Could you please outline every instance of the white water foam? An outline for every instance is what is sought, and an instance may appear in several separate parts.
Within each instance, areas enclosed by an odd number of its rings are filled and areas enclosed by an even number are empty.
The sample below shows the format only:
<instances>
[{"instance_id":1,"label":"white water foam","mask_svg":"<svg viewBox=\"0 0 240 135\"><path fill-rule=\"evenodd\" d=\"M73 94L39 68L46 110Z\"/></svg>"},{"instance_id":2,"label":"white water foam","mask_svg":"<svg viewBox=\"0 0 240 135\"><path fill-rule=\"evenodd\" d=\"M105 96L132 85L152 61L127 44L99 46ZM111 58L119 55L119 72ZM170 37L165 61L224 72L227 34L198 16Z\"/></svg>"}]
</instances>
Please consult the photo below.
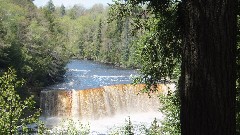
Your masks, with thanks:
<instances>
[{"instance_id":1,"label":"white water foam","mask_svg":"<svg viewBox=\"0 0 240 135\"><path fill-rule=\"evenodd\" d=\"M91 70L85 70L73 69L68 69L68 71L79 72L89 72Z\"/></svg>"},{"instance_id":2,"label":"white water foam","mask_svg":"<svg viewBox=\"0 0 240 135\"><path fill-rule=\"evenodd\" d=\"M87 127L88 124L90 127L90 134L93 135L100 135L98 134L104 135L111 134L114 132L119 131L126 125L126 121L130 118L132 124L135 130L134 131L135 134L139 134L140 130L143 126L147 128L149 128L156 117L156 119L159 123L163 118L163 115L159 112L146 112L146 113L126 114L117 115L112 117L108 117L97 120L91 120L89 121L81 120L76 119L78 118L72 117L72 119L75 123L76 122L77 125L74 126L78 127L79 125L77 124L82 124ZM52 127L53 129L54 130L59 129L57 130L62 130L62 129L58 127L61 127L61 124L65 124L67 123L62 123L62 121L65 121L64 118L56 117L50 117L43 120L46 124L48 127ZM79 123L78 123L79 121L81 122Z\"/></svg>"},{"instance_id":3,"label":"white water foam","mask_svg":"<svg viewBox=\"0 0 240 135\"><path fill-rule=\"evenodd\" d=\"M138 128L142 125L146 126L147 128L150 127L151 123L155 118L159 121L162 120L163 116L160 112L147 112L149 113L145 113L127 114L117 115L111 118L106 118L98 120L92 121L89 123L91 128L91 133L105 134L109 134L114 131L117 130L119 130L119 127L123 127L126 123L126 120L130 119L132 123L132 124L135 128L139 127ZM137 134L137 129L135 129L135 133Z\"/></svg>"},{"instance_id":4,"label":"white water foam","mask_svg":"<svg viewBox=\"0 0 240 135\"><path fill-rule=\"evenodd\" d=\"M119 76L105 76L93 75L94 78L120 78L125 77L130 78L127 76L121 76L123 75Z\"/></svg>"},{"instance_id":5,"label":"white water foam","mask_svg":"<svg viewBox=\"0 0 240 135\"><path fill-rule=\"evenodd\" d=\"M157 110L160 105L157 95L159 94L155 93L150 98L145 94L141 94L137 95L136 93L145 86L141 84L135 86L128 84L123 85L104 86L104 87L86 90L67 90L57 91L59 90L51 91L43 91L41 94L41 108L43 108L43 113L46 117L45 122L48 127L57 127L61 122L64 118L71 118L75 121L80 120L81 123L85 124L85 125L89 123L91 128L91 134L110 134L112 130L119 129L118 127L124 126L126 119L127 121L130 116L133 126L139 127L136 125L145 125L145 127L149 127L155 118L159 121L163 118L163 115ZM170 85L159 85L159 89L166 95L169 87L174 89L174 85L168 84ZM140 133L136 130L137 135Z\"/></svg>"}]
</instances>

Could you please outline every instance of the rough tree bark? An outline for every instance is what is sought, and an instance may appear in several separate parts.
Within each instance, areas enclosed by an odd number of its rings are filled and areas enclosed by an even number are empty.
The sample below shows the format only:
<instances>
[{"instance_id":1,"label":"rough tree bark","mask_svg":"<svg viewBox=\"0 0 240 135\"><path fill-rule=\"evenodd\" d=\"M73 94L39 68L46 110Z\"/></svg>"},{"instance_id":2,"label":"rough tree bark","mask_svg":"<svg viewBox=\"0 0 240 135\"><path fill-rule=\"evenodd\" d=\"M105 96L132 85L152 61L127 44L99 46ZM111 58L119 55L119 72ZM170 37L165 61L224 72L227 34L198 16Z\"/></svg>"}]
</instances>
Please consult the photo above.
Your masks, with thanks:
<instances>
[{"instance_id":1,"label":"rough tree bark","mask_svg":"<svg viewBox=\"0 0 240 135\"><path fill-rule=\"evenodd\" d=\"M235 134L236 126L235 110L236 88L236 70L235 66L236 60L236 20L237 0L182 0L182 5L184 14L183 43L184 44L183 51L180 83L181 109L181 130L183 135L231 135Z\"/></svg>"}]
</instances>

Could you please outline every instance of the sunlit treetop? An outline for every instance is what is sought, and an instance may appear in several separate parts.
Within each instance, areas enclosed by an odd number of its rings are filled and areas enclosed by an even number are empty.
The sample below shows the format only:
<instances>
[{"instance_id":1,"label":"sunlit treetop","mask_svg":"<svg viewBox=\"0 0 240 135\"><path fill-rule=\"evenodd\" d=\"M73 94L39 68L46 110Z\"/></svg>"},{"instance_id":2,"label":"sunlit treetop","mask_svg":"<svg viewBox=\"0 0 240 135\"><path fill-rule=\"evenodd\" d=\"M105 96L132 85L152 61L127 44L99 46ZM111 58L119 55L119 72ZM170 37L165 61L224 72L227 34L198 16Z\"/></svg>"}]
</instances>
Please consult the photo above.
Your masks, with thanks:
<instances>
[{"instance_id":1,"label":"sunlit treetop","mask_svg":"<svg viewBox=\"0 0 240 135\"><path fill-rule=\"evenodd\" d=\"M126 18L131 18L132 32L135 34L141 32L142 34L140 38L136 39L135 44L139 49L136 53L138 60L142 65L140 70L141 76L135 79L135 83L147 83L147 88L143 91L150 92L155 90L153 86L159 83L165 82L166 80L177 79L179 75L179 68L181 61L181 40L179 14L179 2L167 0L149 0L151 1L143 0L129 0L125 1L119 0L114 0L115 3L111 5L109 15L109 21L116 20L123 20Z\"/></svg>"}]
</instances>

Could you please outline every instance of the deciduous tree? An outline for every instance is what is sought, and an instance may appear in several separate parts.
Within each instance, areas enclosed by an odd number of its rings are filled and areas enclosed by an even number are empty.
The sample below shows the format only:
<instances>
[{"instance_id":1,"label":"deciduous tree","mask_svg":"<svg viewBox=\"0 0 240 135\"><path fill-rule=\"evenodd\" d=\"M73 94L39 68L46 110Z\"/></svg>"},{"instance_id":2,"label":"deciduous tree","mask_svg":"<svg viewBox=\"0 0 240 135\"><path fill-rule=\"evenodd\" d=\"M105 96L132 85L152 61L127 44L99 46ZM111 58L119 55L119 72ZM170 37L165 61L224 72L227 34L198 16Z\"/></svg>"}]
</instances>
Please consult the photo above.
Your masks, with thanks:
<instances>
[{"instance_id":1,"label":"deciduous tree","mask_svg":"<svg viewBox=\"0 0 240 135\"><path fill-rule=\"evenodd\" d=\"M176 27L168 27L169 25L161 25L164 27L156 27L156 33L150 34L148 39L143 43L146 47L149 46L148 51L142 51L145 52L143 56L150 60L145 62L150 64L144 67L151 67L142 70L147 75L145 79L149 84L153 84L157 82L163 77L167 76L166 72L173 71L174 66L171 65L173 58L177 56L175 50L178 46L178 42L176 42L175 46L170 45L175 41L181 41L180 43L182 51L179 53L181 60L181 75L179 83L179 87L181 100L181 132L185 135L200 135L215 134L224 135L229 134L233 135L236 131L236 117L235 113L236 91L236 48L237 0L224 0L210 1L188 0L183 0L179 2L175 2L168 0L151 0L147 1L143 0L130 0L125 3L118 1L114 6L118 8L118 18L126 15L130 16L132 15L131 10L134 5L142 4L147 6L147 11L153 13L156 19L161 20L155 25L163 24L164 18L167 20L172 20L169 18L176 18L169 22L169 24L175 20L178 21ZM171 32L175 36L178 34L182 36L178 38L170 38ZM166 36L165 45L161 38ZM160 67L164 67L163 62L170 67L164 68ZM175 12L171 13L171 9L176 9ZM174 55L165 55L171 53ZM150 71L145 70L150 69Z\"/></svg>"}]
</instances>

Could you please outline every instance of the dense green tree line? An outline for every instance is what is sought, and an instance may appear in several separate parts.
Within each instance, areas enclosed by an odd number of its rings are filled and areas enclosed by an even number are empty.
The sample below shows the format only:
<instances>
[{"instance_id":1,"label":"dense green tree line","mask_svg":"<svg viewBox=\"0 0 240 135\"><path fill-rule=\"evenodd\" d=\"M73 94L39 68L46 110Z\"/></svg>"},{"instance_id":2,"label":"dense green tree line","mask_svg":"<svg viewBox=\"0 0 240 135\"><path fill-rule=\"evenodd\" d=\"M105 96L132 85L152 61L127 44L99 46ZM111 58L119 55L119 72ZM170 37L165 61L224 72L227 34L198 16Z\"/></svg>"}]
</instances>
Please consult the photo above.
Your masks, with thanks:
<instances>
[{"instance_id":1,"label":"dense green tree line","mask_svg":"<svg viewBox=\"0 0 240 135\"><path fill-rule=\"evenodd\" d=\"M41 86L48 85L56 81L60 80L62 75L64 72L64 67L69 57L67 48L66 44L67 42L67 38L60 23L57 20L53 12L55 7L52 5L47 6L41 9L37 9L35 5L29 0L0 0L0 29L1 33L0 40L0 66L1 70L5 70L9 67L12 67L17 70L17 73L20 78L24 78L29 86Z\"/></svg>"},{"instance_id":2,"label":"dense green tree line","mask_svg":"<svg viewBox=\"0 0 240 135\"><path fill-rule=\"evenodd\" d=\"M80 5L75 5L71 8L66 8L62 5L61 7L57 7L54 13L57 17L67 36L68 46L70 49L73 57L92 60L114 64L118 66L129 67L143 67L147 69L151 68L149 64L145 65L145 61L151 60L151 58L144 59L143 55L155 57L153 53L149 47L152 47L150 42L154 42L155 46L158 48L166 44L170 48L176 44L180 44L180 41L174 32L178 30L174 20L176 16L176 5L169 9L169 15L172 16L170 20L163 16L154 17L153 13L147 11L144 6L130 6L125 9L126 11L131 10L131 14L127 18L119 16L111 16L112 12L116 12L116 8L113 9L96 3L91 9L87 9ZM165 60L160 63L160 58L156 58L160 66L157 66L155 71L158 72L162 70L168 71L168 75L171 75L172 69L179 67L179 56L175 59L172 57L177 55L180 47L178 45L174 50L168 49L169 53L162 53L166 48L159 49L159 53L165 55L169 58L171 58L171 62ZM165 31L166 26L173 31ZM166 67L167 63L172 67L170 68ZM163 32L156 31L161 28ZM121 7L121 4L115 6ZM172 43L167 41L172 40ZM164 76L159 76L160 78ZM141 43L145 42L145 44Z\"/></svg>"},{"instance_id":3,"label":"dense green tree line","mask_svg":"<svg viewBox=\"0 0 240 135\"><path fill-rule=\"evenodd\" d=\"M76 58L92 60L114 64L118 66L129 67L140 67L145 60L140 56L145 47L139 47L138 40L147 40L152 33L149 31L149 35L145 34L145 29L134 31L136 27L134 23L136 18L131 17L118 20L109 20L109 8L97 3L92 8L87 9L80 5L75 5L70 8L65 8L63 4L61 7L56 7L51 0L43 7L38 8L33 5L32 1L25 0L21 1L13 1L15 0L5 1L1 0L1 5L0 14L1 12L0 29L1 33L0 38L0 68L3 70L11 66L16 70L19 77L23 77L26 81L28 85L37 86L45 86L60 80L64 72L64 67L69 58ZM134 16L138 16L143 10L141 7L136 7ZM155 20L151 19L147 21L149 29L155 29L150 27Z\"/></svg>"},{"instance_id":4,"label":"dense green tree line","mask_svg":"<svg viewBox=\"0 0 240 135\"><path fill-rule=\"evenodd\" d=\"M59 22L63 27L66 34L68 42L68 46L71 50L72 56L77 58L98 61L105 63L110 63L118 66L129 67L137 67L138 63L134 61L135 57L134 53L136 49L136 46L134 46L133 42L137 37L136 35L132 35L131 31L132 27L131 23L132 19L117 20L109 23L109 8L105 7L101 4L95 4L91 9L87 9L80 5L75 5L71 8L66 9L63 5L60 7L56 7L55 14L57 17Z\"/></svg>"}]
</instances>

